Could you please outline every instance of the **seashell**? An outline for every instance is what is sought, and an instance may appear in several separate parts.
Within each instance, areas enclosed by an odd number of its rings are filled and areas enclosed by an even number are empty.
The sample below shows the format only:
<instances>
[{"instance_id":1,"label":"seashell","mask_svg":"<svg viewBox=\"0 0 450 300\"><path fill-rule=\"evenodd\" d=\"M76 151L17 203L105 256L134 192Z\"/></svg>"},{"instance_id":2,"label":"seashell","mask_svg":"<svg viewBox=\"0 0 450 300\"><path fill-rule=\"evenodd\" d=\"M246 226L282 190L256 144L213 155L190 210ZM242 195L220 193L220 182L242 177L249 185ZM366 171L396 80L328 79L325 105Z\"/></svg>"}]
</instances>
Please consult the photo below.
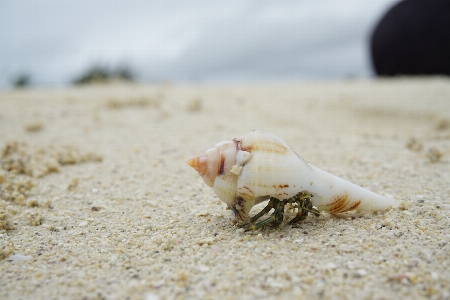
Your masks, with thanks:
<instances>
[{"instance_id":1,"label":"seashell","mask_svg":"<svg viewBox=\"0 0 450 300\"><path fill-rule=\"evenodd\" d=\"M217 144L203 155L188 159L187 163L197 171L207 185L213 188L215 193L234 213L237 220L246 221L243 226L248 230L258 228L270 223L280 224L283 219L285 205L298 210L297 216L290 223L296 223L306 218L309 212L317 216L321 210L332 214L345 212L356 209L361 210L375 211L399 207L399 201L385 197L370 191L324 171L310 164L291 149L281 138L269 133L256 130L231 141L224 141ZM248 221L248 214L253 206L268 199L270 203L259 213ZM254 224L257 219L269 212L272 208L276 209L269 218Z\"/></svg>"}]
</instances>

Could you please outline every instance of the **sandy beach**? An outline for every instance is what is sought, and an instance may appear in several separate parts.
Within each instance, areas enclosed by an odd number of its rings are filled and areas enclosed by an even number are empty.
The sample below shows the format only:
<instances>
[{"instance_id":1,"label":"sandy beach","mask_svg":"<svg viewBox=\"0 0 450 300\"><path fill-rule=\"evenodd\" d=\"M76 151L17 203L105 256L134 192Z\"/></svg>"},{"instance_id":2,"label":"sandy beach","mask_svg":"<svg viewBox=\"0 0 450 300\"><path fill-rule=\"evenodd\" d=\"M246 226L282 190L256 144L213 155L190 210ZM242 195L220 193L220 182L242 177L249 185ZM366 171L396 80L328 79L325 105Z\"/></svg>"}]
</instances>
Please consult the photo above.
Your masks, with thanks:
<instances>
[{"instance_id":1,"label":"sandy beach","mask_svg":"<svg viewBox=\"0 0 450 300\"><path fill-rule=\"evenodd\" d=\"M274 83L238 85L114 84L54 89L27 89L0 92L0 299L386 299L450 299L450 78L436 77L301 83ZM242 136L255 129L271 132L286 141L292 149L315 166L355 183L402 202L401 208L372 213L353 211L344 214L311 216L297 226L284 225L245 232L234 224L232 213L184 160L202 154L218 142ZM254 215L265 206L261 203L250 212Z\"/></svg>"}]
</instances>

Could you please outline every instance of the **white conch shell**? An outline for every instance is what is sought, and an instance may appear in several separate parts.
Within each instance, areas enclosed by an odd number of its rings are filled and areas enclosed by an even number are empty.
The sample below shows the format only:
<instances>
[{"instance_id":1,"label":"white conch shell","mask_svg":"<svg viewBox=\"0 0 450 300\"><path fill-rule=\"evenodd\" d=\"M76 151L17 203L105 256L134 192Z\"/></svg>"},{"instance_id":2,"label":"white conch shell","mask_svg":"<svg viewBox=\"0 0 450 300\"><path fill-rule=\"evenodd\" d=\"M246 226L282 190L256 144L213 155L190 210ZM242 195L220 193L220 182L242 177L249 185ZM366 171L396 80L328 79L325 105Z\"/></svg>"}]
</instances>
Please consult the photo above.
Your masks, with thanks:
<instances>
[{"instance_id":1,"label":"white conch shell","mask_svg":"<svg viewBox=\"0 0 450 300\"><path fill-rule=\"evenodd\" d=\"M256 130L232 141L220 142L211 149L207 150L206 154L186 160L188 164L196 170L207 185L214 188L216 195L232 209L236 217L242 220L247 219L249 211L254 205L271 197L282 200L291 198L301 192L306 192L312 195L311 202L320 211L325 211L331 213L340 213L356 209L361 210L381 210L398 207L399 203L397 200L385 197L370 191L324 171L310 164L293 151L283 140L272 134Z\"/></svg>"}]
</instances>

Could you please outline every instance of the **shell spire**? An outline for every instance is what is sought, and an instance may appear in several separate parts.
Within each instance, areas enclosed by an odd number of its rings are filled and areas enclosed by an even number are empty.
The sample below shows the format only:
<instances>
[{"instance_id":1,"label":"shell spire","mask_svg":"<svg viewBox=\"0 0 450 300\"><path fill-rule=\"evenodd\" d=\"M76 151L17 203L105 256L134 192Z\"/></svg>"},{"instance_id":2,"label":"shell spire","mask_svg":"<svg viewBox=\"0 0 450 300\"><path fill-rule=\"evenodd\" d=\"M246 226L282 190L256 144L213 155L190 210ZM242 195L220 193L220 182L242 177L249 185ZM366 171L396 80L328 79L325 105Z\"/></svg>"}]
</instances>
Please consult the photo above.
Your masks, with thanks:
<instances>
[{"instance_id":1,"label":"shell spire","mask_svg":"<svg viewBox=\"0 0 450 300\"><path fill-rule=\"evenodd\" d=\"M273 208L276 209L268 220L261 221L254 226L258 228L270 222L279 222L283 219L284 205L291 203L298 209L298 216L292 220L296 222L304 219L310 213L318 215L320 210L332 213L340 213L356 209L361 210L381 210L398 207L399 201L379 195L322 170L309 163L298 155L281 138L269 133L255 130L239 138L217 144L203 155L188 159L187 163L197 171L207 185L213 188L219 199L226 203L238 219L247 220L250 209L255 205L265 200L270 199L269 203L265 209L250 220L250 224Z\"/></svg>"},{"instance_id":2,"label":"shell spire","mask_svg":"<svg viewBox=\"0 0 450 300\"><path fill-rule=\"evenodd\" d=\"M204 155L202 155L185 160L190 166L194 168L203 179L208 186L212 187L216 176L220 173L220 155L218 149L212 148L213 149L208 149Z\"/></svg>"},{"instance_id":3,"label":"shell spire","mask_svg":"<svg viewBox=\"0 0 450 300\"><path fill-rule=\"evenodd\" d=\"M201 176L206 173L207 167L207 162L204 158L204 154L200 156L194 157L186 160L187 163L198 172Z\"/></svg>"}]
</instances>

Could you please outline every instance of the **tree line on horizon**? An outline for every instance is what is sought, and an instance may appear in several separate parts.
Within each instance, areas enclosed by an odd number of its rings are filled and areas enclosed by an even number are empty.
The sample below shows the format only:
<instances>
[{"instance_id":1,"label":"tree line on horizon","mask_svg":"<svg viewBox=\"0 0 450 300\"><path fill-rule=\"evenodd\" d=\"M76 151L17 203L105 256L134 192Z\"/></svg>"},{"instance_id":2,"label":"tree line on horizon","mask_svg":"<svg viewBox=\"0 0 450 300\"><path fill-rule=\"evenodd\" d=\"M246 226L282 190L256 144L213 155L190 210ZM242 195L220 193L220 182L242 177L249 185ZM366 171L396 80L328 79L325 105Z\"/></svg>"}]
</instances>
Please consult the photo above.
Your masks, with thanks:
<instances>
[{"instance_id":1,"label":"tree line on horizon","mask_svg":"<svg viewBox=\"0 0 450 300\"><path fill-rule=\"evenodd\" d=\"M122 65L118 67L112 68L105 65L95 64L90 66L83 72L78 76L71 80L72 85L82 85L100 83L106 83L114 80L131 82L135 81L135 73L130 66ZM32 76L26 72L22 72L15 76L11 79L11 83L13 87L18 89L22 88L26 88L32 84Z\"/></svg>"}]
</instances>

